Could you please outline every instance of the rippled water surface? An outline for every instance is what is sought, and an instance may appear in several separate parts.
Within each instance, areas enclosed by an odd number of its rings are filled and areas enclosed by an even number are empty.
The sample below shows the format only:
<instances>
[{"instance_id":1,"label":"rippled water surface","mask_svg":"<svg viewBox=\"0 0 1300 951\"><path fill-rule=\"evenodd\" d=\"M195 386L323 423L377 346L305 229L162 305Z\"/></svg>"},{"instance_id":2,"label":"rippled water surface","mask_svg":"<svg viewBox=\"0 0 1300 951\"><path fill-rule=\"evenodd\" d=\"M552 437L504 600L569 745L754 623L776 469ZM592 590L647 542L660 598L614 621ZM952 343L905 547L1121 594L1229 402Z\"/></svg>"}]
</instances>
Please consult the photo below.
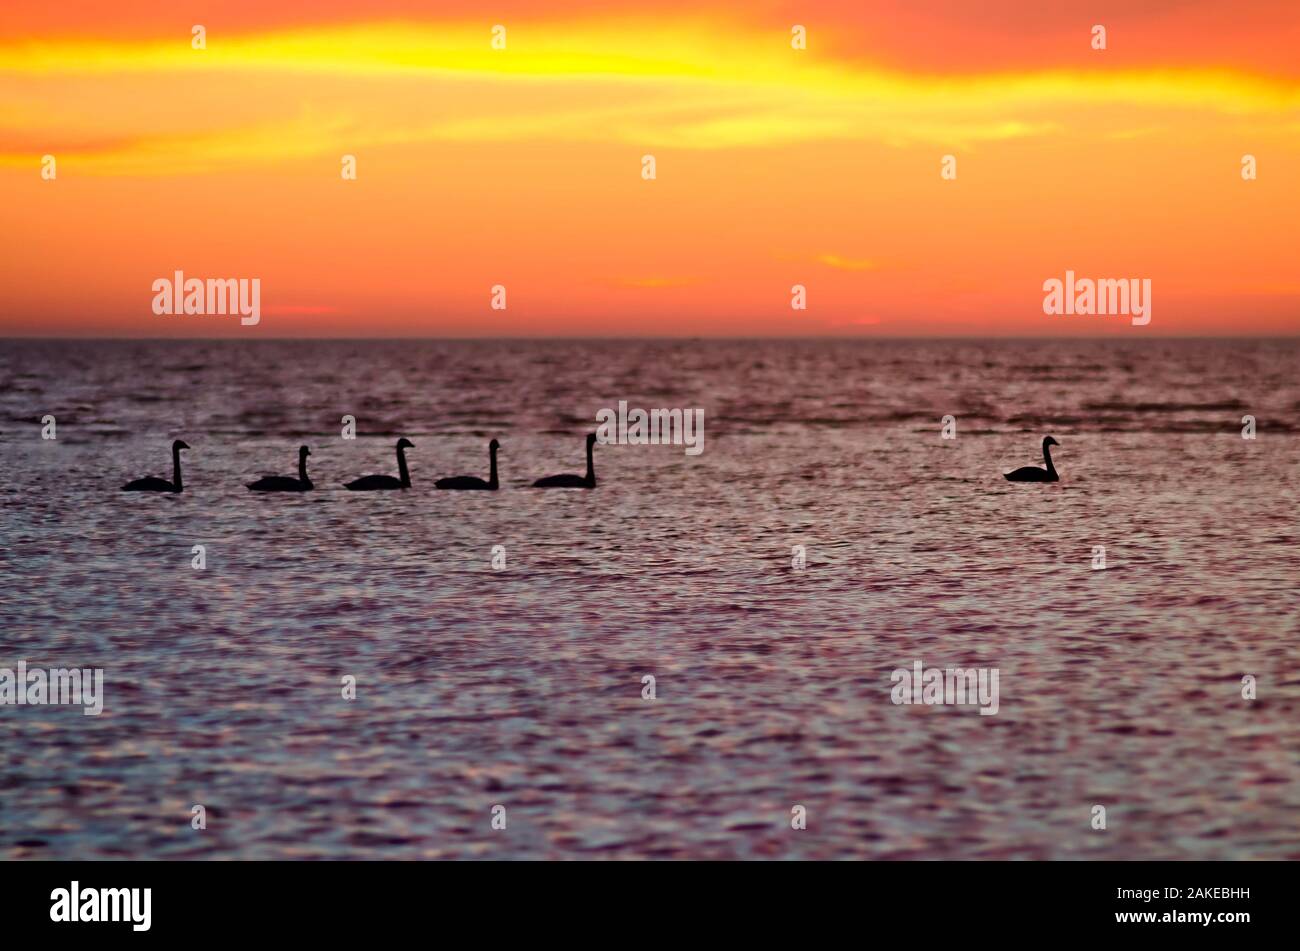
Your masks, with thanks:
<instances>
[{"instance_id":1,"label":"rippled water surface","mask_svg":"<svg viewBox=\"0 0 1300 951\"><path fill-rule=\"evenodd\" d=\"M0 857L433 857L1300 858L1300 528L1300 359L1296 342L715 342L69 343L0 341L0 665L103 667L106 709L97 719L72 708L0 706ZM582 435L621 398L636 406L703 407L706 451L694 458L678 447L598 446L596 492L529 490L536 476L583 470ZM914 663L1000 669L1000 710L893 705L889 672ZM255 495L242 484L266 473L293 474L298 444L310 443L316 491L300 497ZM413 487L405 493L348 494L339 483L363 474L395 472L392 444L407 435ZM502 440L500 493L435 493L439 476L487 473L486 441ZM121 493L128 478L169 474L171 439L189 442L181 496ZM1044 434L1058 438L1059 485L1012 485L999 473L1035 461ZM40 417L56 416L58 440L40 440ZM1092 805L1107 806L1107 831L1089 828ZM193 804L206 805L207 831L190 829ZM358 439L340 439L342 415L356 416ZM808 829L789 828L793 805L807 807ZM807 570L791 570L792 546L807 546ZM939 438L944 414L957 417L958 438ZM508 828L492 830L489 810L504 804ZM1093 546L1106 546L1107 571L1092 571ZM1258 678L1258 699L1241 698L1245 674ZM194 544L206 546L206 570L190 568ZM1240 438L1246 414L1257 418L1258 439ZM643 676L656 677L657 700L642 700ZM342 677L356 677L356 700L341 698ZM494 545L505 546L506 570L491 569Z\"/></svg>"}]
</instances>

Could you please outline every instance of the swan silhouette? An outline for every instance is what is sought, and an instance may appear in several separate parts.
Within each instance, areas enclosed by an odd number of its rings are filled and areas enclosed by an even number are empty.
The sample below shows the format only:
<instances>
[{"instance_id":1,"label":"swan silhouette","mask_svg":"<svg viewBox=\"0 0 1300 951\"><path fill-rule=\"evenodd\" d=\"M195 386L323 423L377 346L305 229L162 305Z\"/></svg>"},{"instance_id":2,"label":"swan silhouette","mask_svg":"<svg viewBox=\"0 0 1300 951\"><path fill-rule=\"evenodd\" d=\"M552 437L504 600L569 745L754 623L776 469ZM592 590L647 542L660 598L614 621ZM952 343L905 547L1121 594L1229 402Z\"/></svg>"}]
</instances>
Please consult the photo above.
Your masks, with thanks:
<instances>
[{"instance_id":1,"label":"swan silhouette","mask_svg":"<svg viewBox=\"0 0 1300 951\"><path fill-rule=\"evenodd\" d=\"M1048 436L1043 439L1042 448L1043 455L1046 465L1046 469L1033 466L1026 466L1004 475L1007 480L1015 482L1057 482L1059 478L1050 455L1050 447L1060 445L1053 437Z\"/></svg>"},{"instance_id":2,"label":"swan silhouette","mask_svg":"<svg viewBox=\"0 0 1300 951\"><path fill-rule=\"evenodd\" d=\"M386 475L371 475L359 478L346 484L345 488L355 491L365 491L403 489L410 488L410 479L404 452L405 448L414 448L413 444L403 436L396 444L396 451L400 478L396 478Z\"/></svg>"},{"instance_id":3,"label":"swan silhouette","mask_svg":"<svg viewBox=\"0 0 1300 951\"><path fill-rule=\"evenodd\" d=\"M180 451L191 448L182 440L175 440L172 445L173 469L173 480L169 481L155 477L145 477L131 481L122 487L123 491L164 492L171 492L180 493L183 489L180 460Z\"/></svg>"},{"instance_id":4,"label":"swan silhouette","mask_svg":"<svg viewBox=\"0 0 1300 951\"><path fill-rule=\"evenodd\" d=\"M299 448L299 474L298 478L278 476L266 476L252 483L247 484L248 490L268 492L297 492L311 490L314 486L307 474L306 460L310 453L309 447L304 445Z\"/></svg>"},{"instance_id":5,"label":"swan silhouette","mask_svg":"<svg viewBox=\"0 0 1300 951\"><path fill-rule=\"evenodd\" d=\"M596 442L595 432L587 435L586 441L587 463L586 475L562 474L550 476L539 479L533 483L533 487L546 488L579 488L594 489L596 485L593 462L593 449Z\"/></svg>"},{"instance_id":6,"label":"swan silhouette","mask_svg":"<svg viewBox=\"0 0 1300 951\"><path fill-rule=\"evenodd\" d=\"M468 476L449 477L438 480L435 484L435 489L446 490L486 490L495 491L499 488L497 463L498 441L494 438L489 442L490 464L490 478L486 481L476 477Z\"/></svg>"}]
</instances>

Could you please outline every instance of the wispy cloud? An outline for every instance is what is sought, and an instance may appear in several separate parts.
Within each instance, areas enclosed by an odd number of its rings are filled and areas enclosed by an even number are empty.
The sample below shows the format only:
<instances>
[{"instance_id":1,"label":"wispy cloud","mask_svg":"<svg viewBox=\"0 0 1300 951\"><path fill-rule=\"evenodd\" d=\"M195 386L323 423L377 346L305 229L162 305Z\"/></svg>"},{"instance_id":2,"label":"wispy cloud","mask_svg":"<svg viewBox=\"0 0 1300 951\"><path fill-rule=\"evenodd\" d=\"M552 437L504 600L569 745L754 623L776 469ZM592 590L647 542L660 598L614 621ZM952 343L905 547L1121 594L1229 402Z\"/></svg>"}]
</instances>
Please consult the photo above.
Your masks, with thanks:
<instances>
[{"instance_id":1,"label":"wispy cloud","mask_svg":"<svg viewBox=\"0 0 1300 951\"><path fill-rule=\"evenodd\" d=\"M639 277L637 278L625 278L618 282L621 286L646 289L661 288L678 288L692 286L699 283L698 278L684 277Z\"/></svg>"},{"instance_id":2,"label":"wispy cloud","mask_svg":"<svg viewBox=\"0 0 1300 951\"><path fill-rule=\"evenodd\" d=\"M672 22L591 18L535 24L512 35L507 50L491 50L481 23L356 23L233 35L209 34L207 50L192 50L184 34L172 41L75 38L0 43L0 136L9 144L0 151L3 164L31 163L31 152L58 151L98 173L192 171L239 163L271 163L392 144L442 142L621 142L641 148L721 149L765 147L815 141L872 141L903 147L918 143L960 149L986 142L1067 134L1113 134L1096 114L1122 104L1128 123L1153 124L1152 116L1172 110L1216 111L1248 123L1253 115L1272 122L1300 106L1300 86L1293 82L1218 69L1046 70L975 74L958 78L883 69L863 59L803 56L766 30L714 19L685 17ZM160 114L175 115L186 102L181 122L159 123Z\"/></svg>"},{"instance_id":3,"label":"wispy cloud","mask_svg":"<svg viewBox=\"0 0 1300 951\"><path fill-rule=\"evenodd\" d=\"M817 261L827 266L838 270L853 271L875 270L879 265L875 260L860 258L848 258L836 254L827 253L818 256Z\"/></svg>"}]
</instances>

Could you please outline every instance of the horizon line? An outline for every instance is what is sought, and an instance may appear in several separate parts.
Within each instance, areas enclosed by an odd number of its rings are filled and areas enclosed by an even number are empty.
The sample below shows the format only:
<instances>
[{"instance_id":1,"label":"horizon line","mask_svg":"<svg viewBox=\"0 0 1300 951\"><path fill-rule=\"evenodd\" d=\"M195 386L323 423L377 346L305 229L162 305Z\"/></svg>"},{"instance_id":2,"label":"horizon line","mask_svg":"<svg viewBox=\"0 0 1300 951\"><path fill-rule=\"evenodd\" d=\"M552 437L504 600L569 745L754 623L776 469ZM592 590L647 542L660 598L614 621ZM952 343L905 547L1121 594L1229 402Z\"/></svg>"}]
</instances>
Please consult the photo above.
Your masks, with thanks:
<instances>
[{"instance_id":1,"label":"horizon line","mask_svg":"<svg viewBox=\"0 0 1300 951\"><path fill-rule=\"evenodd\" d=\"M664 341L835 341L839 342L908 341L1131 341L1167 342L1173 340L1200 341L1300 341L1300 328L1289 334L1140 334L1136 335L1106 334L914 334L845 335L829 334L803 335L783 334L761 335L561 335L532 336L520 335L467 336L454 335L308 336L238 335L215 336L55 335L0 334L0 341L53 342L252 342L263 341L286 342L375 342L394 341L489 342Z\"/></svg>"}]
</instances>

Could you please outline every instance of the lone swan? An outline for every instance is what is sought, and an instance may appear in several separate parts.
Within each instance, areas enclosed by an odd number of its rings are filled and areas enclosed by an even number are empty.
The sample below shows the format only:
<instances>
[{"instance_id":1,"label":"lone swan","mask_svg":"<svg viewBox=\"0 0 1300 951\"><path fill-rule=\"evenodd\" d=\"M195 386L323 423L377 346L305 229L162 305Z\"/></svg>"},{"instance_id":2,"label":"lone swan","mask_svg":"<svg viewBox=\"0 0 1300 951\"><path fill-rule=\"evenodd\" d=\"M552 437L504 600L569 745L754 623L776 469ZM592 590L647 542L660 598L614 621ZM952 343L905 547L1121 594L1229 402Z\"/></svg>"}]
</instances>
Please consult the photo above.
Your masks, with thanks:
<instances>
[{"instance_id":1,"label":"lone swan","mask_svg":"<svg viewBox=\"0 0 1300 951\"><path fill-rule=\"evenodd\" d=\"M304 445L299 448L299 474L298 478L278 476L266 476L252 483L247 484L247 488L252 491L275 492L297 492L311 490L314 486L307 474L306 460L310 453L309 447Z\"/></svg>"},{"instance_id":2,"label":"lone swan","mask_svg":"<svg viewBox=\"0 0 1300 951\"><path fill-rule=\"evenodd\" d=\"M587 435L586 441L587 463L586 475L562 474L541 478L533 483L533 487L544 488L579 488L594 489L596 485L593 462L593 449L597 438L595 432Z\"/></svg>"},{"instance_id":3,"label":"lone swan","mask_svg":"<svg viewBox=\"0 0 1300 951\"><path fill-rule=\"evenodd\" d=\"M449 477L437 480L435 487L440 490L482 490L497 491L499 486L498 479L497 456L499 444L495 438L489 442L490 464L490 477L486 482L480 478L468 476Z\"/></svg>"},{"instance_id":4,"label":"lone swan","mask_svg":"<svg viewBox=\"0 0 1300 951\"><path fill-rule=\"evenodd\" d=\"M1015 482L1058 482L1059 478L1050 455L1050 447L1060 445L1053 437L1048 436L1043 439L1042 448L1046 469L1033 466L1026 466L1004 475L1007 480Z\"/></svg>"},{"instance_id":5,"label":"lone swan","mask_svg":"<svg viewBox=\"0 0 1300 951\"><path fill-rule=\"evenodd\" d=\"M175 440L172 445L173 469L173 481L169 481L155 477L146 477L134 480L123 486L123 491L164 492L180 493L183 489L180 460L180 451L191 448L182 440Z\"/></svg>"},{"instance_id":6,"label":"lone swan","mask_svg":"<svg viewBox=\"0 0 1300 951\"><path fill-rule=\"evenodd\" d=\"M386 475L371 475L359 478L346 484L345 488L354 491L364 491L405 489L410 487L410 477L404 453L405 448L414 448L413 444L403 436L396 444L396 451L400 478L396 478Z\"/></svg>"}]
</instances>

